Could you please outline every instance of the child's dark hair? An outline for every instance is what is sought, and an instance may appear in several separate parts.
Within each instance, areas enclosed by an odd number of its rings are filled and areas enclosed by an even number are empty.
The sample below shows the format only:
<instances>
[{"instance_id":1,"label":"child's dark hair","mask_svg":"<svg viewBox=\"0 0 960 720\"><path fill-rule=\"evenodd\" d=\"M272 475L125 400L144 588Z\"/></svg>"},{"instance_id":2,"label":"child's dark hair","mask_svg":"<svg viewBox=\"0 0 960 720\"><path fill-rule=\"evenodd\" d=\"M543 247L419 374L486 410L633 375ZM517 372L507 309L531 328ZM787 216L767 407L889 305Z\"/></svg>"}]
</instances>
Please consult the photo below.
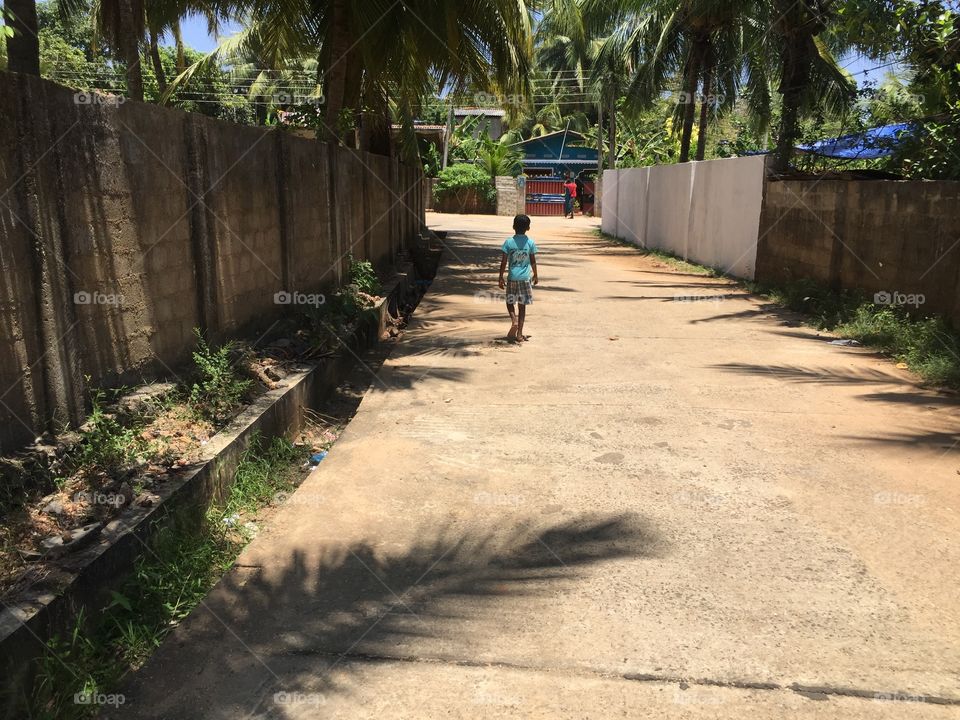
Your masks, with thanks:
<instances>
[{"instance_id":1,"label":"child's dark hair","mask_svg":"<svg viewBox=\"0 0 960 720\"><path fill-rule=\"evenodd\" d=\"M521 234L525 234L530 227L531 223L529 216L525 214L517 214L513 221L513 228L516 233Z\"/></svg>"}]
</instances>

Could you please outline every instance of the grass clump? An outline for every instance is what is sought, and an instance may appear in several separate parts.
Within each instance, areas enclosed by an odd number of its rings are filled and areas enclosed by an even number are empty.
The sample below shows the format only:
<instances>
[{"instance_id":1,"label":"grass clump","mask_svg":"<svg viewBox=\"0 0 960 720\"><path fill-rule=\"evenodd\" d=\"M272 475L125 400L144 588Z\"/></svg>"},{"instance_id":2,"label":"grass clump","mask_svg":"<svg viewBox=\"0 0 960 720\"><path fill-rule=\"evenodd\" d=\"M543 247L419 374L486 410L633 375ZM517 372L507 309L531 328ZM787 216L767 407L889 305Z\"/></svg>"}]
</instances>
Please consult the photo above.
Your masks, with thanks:
<instances>
[{"instance_id":1,"label":"grass clump","mask_svg":"<svg viewBox=\"0 0 960 720\"><path fill-rule=\"evenodd\" d=\"M804 315L809 324L879 350L898 362L902 362L929 384L960 390L960 334L941 317L918 317L909 313L904 307L877 304L860 291L849 289L834 290L812 280L802 279L776 286L738 279L738 284L752 293L763 296L775 304ZM639 253L655 257L682 272L704 276L723 277L719 270L691 263L659 250L643 248L596 230L599 238L637 249Z\"/></svg>"},{"instance_id":2,"label":"grass clump","mask_svg":"<svg viewBox=\"0 0 960 720\"><path fill-rule=\"evenodd\" d=\"M294 485L294 471L304 455L304 451L283 438L277 438L266 447L256 438L243 453L224 512L227 516L237 513L252 513L270 501L278 492L290 490Z\"/></svg>"},{"instance_id":3,"label":"grass clump","mask_svg":"<svg viewBox=\"0 0 960 720\"><path fill-rule=\"evenodd\" d=\"M702 276L717 277L724 277L723 273L718 269L693 263L673 254L663 250L641 246L606 233L599 229L595 229L594 234L600 239L636 250L640 255L653 257L660 261L681 272Z\"/></svg>"},{"instance_id":4,"label":"grass clump","mask_svg":"<svg viewBox=\"0 0 960 720\"><path fill-rule=\"evenodd\" d=\"M104 406L107 395L101 390L95 390L91 396L91 413L80 432L80 440L76 448L75 461L85 475L101 473L114 478L125 468L143 461L143 457L152 451L150 445L140 434L145 423L141 421L122 423L115 414L108 412Z\"/></svg>"},{"instance_id":5,"label":"grass clump","mask_svg":"<svg viewBox=\"0 0 960 720\"><path fill-rule=\"evenodd\" d=\"M36 662L37 674L31 697L27 699L27 717L64 720L92 717L101 709L97 703L84 703L83 697L114 694L125 674L142 666L168 633L192 611L230 566L251 535L229 520L237 515L251 515L268 503L277 492L295 486L299 466L307 451L280 437L267 444L255 437L241 458L228 496L224 504L210 507L200 528L186 529L173 523L157 533L120 589L111 593L111 600L92 623L80 616L71 635L50 640Z\"/></svg>"},{"instance_id":6,"label":"grass clump","mask_svg":"<svg viewBox=\"0 0 960 720\"><path fill-rule=\"evenodd\" d=\"M916 372L926 383L960 389L960 335L942 317L919 317L909 314L905 308L874 303L861 292L853 290L832 290L808 279L774 287L746 283L749 290L765 296L777 304L807 316L808 322L816 327L877 349Z\"/></svg>"}]
</instances>

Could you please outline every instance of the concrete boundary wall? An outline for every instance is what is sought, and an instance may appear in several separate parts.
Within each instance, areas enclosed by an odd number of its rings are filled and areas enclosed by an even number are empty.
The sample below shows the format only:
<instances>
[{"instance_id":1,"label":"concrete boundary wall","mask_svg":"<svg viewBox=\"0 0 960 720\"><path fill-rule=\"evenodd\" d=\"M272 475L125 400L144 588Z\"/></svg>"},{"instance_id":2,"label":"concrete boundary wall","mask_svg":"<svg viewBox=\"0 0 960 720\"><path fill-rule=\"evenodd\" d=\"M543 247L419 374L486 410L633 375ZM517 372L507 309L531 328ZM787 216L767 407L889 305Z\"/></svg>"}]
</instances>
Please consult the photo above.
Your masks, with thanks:
<instances>
[{"instance_id":1,"label":"concrete boundary wall","mask_svg":"<svg viewBox=\"0 0 960 720\"><path fill-rule=\"evenodd\" d=\"M940 181L890 181L822 179L770 181L765 187L757 266L757 280L777 284L808 278L829 287L858 289L885 302L902 302L908 310L924 315L938 314L951 320L955 328L960 326L960 182Z\"/></svg>"},{"instance_id":2,"label":"concrete boundary wall","mask_svg":"<svg viewBox=\"0 0 960 720\"><path fill-rule=\"evenodd\" d=\"M741 278L779 284L808 279L836 289L856 289L877 297L879 302L897 303L904 298L923 299L906 308L921 315L940 314L960 327L960 183L945 181L854 180L843 178L765 180L765 158L758 156L604 172L602 231L641 246L659 249Z\"/></svg>"},{"instance_id":3,"label":"concrete boundary wall","mask_svg":"<svg viewBox=\"0 0 960 720\"><path fill-rule=\"evenodd\" d=\"M605 171L603 179L603 202L602 231L641 246L663 250L692 261L722 269L730 274L753 279L763 190L764 157L752 157Z\"/></svg>"},{"instance_id":4,"label":"concrete boundary wall","mask_svg":"<svg viewBox=\"0 0 960 720\"><path fill-rule=\"evenodd\" d=\"M126 385L156 374L166 375L189 357L197 327L216 341L264 329L291 308L275 301L276 293L314 293L332 290L344 277L348 253L386 268L420 229L424 212L421 171L390 158L327 145L280 131L235 125L198 115L142 103L77 104L73 90L36 78L0 71L0 451L12 450L48 430L76 424L84 418L89 387Z\"/></svg>"}]
</instances>

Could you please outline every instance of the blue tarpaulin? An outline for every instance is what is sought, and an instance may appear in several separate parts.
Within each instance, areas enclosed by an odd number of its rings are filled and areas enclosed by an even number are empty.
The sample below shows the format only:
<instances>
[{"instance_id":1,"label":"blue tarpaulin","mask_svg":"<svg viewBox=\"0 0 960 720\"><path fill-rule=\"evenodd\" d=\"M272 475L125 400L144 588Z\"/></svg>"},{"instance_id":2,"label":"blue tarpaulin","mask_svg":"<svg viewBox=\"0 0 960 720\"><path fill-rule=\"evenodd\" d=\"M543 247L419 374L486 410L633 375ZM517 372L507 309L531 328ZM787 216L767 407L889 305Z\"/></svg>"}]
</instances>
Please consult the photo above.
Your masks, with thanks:
<instances>
[{"instance_id":1,"label":"blue tarpaulin","mask_svg":"<svg viewBox=\"0 0 960 720\"><path fill-rule=\"evenodd\" d=\"M797 146L797 151L828 157L848 159L874 159L890 156L901 141L909 137L915 131L910 123L900 123L873 128L862 133L848 135L833 139L827 139L804 145Z\"/></svg>"}]
</instances>

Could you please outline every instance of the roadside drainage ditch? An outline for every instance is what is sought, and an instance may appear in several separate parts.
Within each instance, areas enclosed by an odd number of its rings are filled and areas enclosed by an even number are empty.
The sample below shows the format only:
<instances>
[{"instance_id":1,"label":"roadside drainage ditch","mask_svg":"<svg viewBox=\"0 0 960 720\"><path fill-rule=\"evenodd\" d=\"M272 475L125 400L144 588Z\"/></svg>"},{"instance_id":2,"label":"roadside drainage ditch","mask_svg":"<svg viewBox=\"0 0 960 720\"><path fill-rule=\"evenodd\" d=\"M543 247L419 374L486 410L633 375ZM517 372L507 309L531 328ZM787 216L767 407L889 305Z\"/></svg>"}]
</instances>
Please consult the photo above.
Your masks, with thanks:
<instances>
[{"instance_id":1,"label":"roadside drainage ditch","mask_svg":"<svg viewBox=\"0 0 960 720\"><path fill-rule=\"evenodd\" d=\"M207 509L228 497L238 466L253 443L283 437L294 438L306 427L310 414L321 410L340 384L362 363L364 355L374 355L377 366L391 351L390 339L397 337L437 273L441 251L428 240L401 262L398 272L384 287L381 299L363 313L358 326L350 336L342 338L340 350L316 364L293 371L236 416L207 443L196 466L163 484L156 492L158 497L149 505L131 505L104 526L87 544L58 558L51 582L38 581L15 597L4 601L0 613L0 705L8 718L33 712L24 706L31 696L39 658L44 656L52 639L69 636L109 604L141 556L150 551L151 543L164 529L175 528L176 532L198 532L204 525Z\"/></svg>"}]
</instances>

